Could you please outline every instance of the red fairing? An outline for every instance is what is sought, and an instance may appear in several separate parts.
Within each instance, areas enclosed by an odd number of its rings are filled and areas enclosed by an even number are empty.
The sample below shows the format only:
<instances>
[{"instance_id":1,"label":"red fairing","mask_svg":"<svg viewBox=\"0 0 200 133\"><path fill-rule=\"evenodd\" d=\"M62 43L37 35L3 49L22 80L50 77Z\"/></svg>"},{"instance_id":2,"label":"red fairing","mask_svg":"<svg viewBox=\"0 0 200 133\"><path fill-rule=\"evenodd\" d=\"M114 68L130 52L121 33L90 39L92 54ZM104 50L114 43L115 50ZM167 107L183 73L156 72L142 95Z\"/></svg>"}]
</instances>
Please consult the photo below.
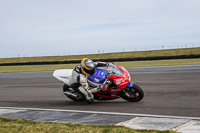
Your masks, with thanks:
<instances>
[{"instance_id":1,"label":"red fairing","mask_svg":"<svg viewBox=\"0 0 200 133\"><path fill-rule=\"evenodd\" d=\"M118 75L109 77L108 79L113 79L115 84L119 87L116 89L123 89L128 85L129 81L130 74L129 73L125 68L121 66L116 66L119 68L123 71L123 75Z\"/></svg>"},{"instance_id":2,"label":"red fairing","mask_svg":"<svg viewBox=\"0 0 200 133\"><path fill-rule=\"evenodd\" d=\"M95 96L105 98L112 99L116 97L117 97L117 96L128 84L130 80L130 75L129 73L124 67L115 65L116 66L123 72L122 75L113 75L109 77L108 78L108 79L112 79L113 80L115 85L117 86L113 88L108 88L107 90L103 90L99 91L94 94ZM110 94L111 95L106 95L106 94Z\"/></svg>"}]
</instances>

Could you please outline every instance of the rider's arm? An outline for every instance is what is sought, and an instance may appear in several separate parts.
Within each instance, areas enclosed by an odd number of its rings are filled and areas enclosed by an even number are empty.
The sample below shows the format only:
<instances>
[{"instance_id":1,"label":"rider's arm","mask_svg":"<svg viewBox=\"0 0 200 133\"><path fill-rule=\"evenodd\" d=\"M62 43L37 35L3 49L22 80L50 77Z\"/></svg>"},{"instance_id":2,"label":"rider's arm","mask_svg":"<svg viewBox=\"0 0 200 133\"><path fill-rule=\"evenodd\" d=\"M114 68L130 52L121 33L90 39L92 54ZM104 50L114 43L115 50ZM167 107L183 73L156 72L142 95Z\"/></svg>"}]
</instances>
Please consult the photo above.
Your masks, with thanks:
<instances>
[{"instance_id":1,"label":"rider's arm","mask_svg":"<svg viewBox=\"0 0 200 133\"><path fill-rule=\"evenodd\" d=\"M95 62L95 66L98 67L106 67L108 63L104 62Z\"/></svg>"}]
</instances>

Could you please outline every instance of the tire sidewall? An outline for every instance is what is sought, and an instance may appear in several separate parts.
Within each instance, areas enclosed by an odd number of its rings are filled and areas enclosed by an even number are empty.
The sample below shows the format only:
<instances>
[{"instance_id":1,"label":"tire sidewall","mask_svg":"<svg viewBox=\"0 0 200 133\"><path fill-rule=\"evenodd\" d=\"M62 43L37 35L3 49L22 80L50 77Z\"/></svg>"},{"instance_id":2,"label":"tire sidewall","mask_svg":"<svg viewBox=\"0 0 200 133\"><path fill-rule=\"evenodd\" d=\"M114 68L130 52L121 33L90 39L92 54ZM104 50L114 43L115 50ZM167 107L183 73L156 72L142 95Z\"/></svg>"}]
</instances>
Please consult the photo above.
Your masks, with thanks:
<instances>
[{"instance_id":1,"label":"tire sidewall","mask_svg":"<svg viewBox=\"0 0 200 133\"><path fill-rule=\"evenodd\" d=\"M137 99L133 99L126 96L124 92L122 90L122 93L120 93L120 96L124 99L130 102L137 102L143 99L144 95L144 93L142 89L136 84L134 84L133 87L130 87L139 93L139 97Z\"/></svg>"}]
</instances>

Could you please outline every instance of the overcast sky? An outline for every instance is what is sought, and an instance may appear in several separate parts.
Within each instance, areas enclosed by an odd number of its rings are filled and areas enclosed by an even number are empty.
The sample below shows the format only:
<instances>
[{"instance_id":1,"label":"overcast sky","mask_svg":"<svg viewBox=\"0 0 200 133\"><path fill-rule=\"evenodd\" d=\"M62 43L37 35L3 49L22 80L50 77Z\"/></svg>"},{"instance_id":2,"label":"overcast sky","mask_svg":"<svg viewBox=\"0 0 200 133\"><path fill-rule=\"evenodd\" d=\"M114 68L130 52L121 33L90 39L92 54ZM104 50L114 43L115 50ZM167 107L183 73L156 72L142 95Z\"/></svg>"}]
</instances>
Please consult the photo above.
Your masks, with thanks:
<instances>
[{"instance_id":1,"label":"overcast sky","mask_svg":"<svg viewBox=\"0 0 200 133\"><path fill-rule=\"evenodd\" d=\"M142 50L150 48L155 49L161 48L161 46L166 46L163 48L172 47L185 46L189 47L193 45L199 46L200 42L200 0L0 0L0 58L9 57L26 56L53 55L92 53L97 53L98 49L101 52L109 52Z\"/></svg>"}]
</instances>

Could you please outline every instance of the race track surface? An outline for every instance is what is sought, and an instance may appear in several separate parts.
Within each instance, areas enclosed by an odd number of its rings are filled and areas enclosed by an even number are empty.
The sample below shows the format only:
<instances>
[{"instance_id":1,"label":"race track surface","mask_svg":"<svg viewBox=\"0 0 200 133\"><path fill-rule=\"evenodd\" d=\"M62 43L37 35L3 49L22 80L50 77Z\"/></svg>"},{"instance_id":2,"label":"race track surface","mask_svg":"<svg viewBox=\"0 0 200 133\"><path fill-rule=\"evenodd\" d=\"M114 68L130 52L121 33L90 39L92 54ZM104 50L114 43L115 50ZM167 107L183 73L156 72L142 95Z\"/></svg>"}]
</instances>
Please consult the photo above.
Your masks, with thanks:
<instances>
[{"instance_id":1,"label":"race track surface","mask_svg":"<svg viewBox=\"0 0 200 133\"><path fill-rule=\"evenodd\" d=\"M128 68L128 70L131 74L133 81L141 87L143 88L145 94L144 99L140 102L134 103L128 102L122 99L113 100L107 101L96 101L91 104L87 104L83 102L75 102L69 99L63 94L62 89L63 84L56 80L52 75L53 72L35 72L13 73L0 73L0 107L11 107L38 108L57 109L80 110L112 112L132 113L143 114L164 115L177 116L200 117L200 73L200 65L189 65L185 66L154 67Z\"/></svg>"}]
</instances>

